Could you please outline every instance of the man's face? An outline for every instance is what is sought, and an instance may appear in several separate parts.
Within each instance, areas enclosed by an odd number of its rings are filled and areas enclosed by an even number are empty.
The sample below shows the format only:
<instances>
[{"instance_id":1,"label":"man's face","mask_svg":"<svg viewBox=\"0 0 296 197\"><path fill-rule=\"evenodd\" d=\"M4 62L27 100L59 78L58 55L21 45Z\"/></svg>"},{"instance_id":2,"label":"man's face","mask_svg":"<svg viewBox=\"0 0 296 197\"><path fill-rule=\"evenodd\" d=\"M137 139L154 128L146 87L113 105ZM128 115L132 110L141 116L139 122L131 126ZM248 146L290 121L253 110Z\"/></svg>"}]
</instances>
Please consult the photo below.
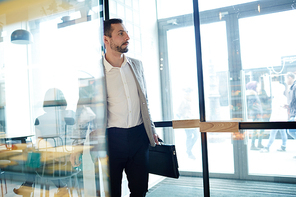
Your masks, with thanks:
<instances>
[{"instance_id":1,"label":"man's face","mask_svg":"<svg viewBox=\"0 0 296 197\"><path fill-rule=\"evenodd\" d=\"M128 44L129 44L128 40L130 39L128 35L127 31L123 24L112 24L111 26L113 30L111 35L113 36L110 39L108 36L111 50L113 50L120 53L124 53L128 52Z\"/></svg>"}]
</instances>

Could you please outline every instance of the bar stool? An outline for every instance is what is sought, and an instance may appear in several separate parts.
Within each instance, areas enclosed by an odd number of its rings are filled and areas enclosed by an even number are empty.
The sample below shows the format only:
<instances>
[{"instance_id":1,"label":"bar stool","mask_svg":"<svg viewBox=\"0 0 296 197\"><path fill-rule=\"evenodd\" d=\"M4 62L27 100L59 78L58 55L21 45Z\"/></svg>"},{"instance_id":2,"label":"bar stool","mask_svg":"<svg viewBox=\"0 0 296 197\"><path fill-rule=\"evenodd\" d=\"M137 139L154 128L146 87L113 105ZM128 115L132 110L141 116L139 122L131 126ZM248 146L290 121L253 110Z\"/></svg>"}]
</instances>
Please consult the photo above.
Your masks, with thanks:
<instances>
[{"instance_id":1,"label":"bar stool","mask_svg":"<svg viewBox=\"0 0 296 197\"><path fill-rule=\"evenodd\" d=\"M3 189L2 178L3 176L4 178L3 179L5 186L5 194L7 194L7 187L5 175L5 172L0 169L0 179L1 189L1 193L2 197L4 197ZM1 159L0 161L1 163Z\"/></svg>"}]
</instances>

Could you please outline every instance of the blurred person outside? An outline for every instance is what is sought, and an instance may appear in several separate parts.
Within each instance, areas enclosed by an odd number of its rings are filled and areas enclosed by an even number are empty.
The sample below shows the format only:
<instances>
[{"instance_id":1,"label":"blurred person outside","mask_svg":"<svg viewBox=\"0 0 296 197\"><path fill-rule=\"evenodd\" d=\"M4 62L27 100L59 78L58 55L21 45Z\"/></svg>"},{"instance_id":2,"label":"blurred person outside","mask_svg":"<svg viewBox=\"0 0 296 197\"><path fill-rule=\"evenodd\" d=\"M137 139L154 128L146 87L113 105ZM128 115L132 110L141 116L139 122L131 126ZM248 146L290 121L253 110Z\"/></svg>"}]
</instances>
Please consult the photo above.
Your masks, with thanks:
<instances>
[{"instance_id":1,"label":"blurred person outside","mask_svg":"<svg viewBox=\"0 0 296 197\"><path fill-rule=\"evenodd\" d=\"M177 118L183 120L189 119L194 117L192 110L193 106L192 105L192 91L194 91L190 88L185 88L184 90L183 88L184 94L184 98L181 103L178 110ZM186 138L186 152L188 156L188 158L195 160L197 158L193 155L192 150L192 149L196 142L198 138L198 132L196 128L187 128L186 130L185 128Z\"/></svg>"},{"instance_id":2,"label":"blurred person outside","mask_svg":"<svg viewBox=\"0 0 296 197\"><path fill-rule=\"evenodd\" d=\"M268 95L265 89L266 88L264 84L264 76L263 76L259 78L261 79L260 80L259 84L256 84L260 87L257 87L258 95L259 99L260 99L262 110L262 117L261 117L263 122L268 122L270 120L271 112L272 112L271 107L272 102L271 101L271 97L269 96Z\"/></svg>"},{"instance_id":3,"label":"blurred person outside","mask_svg":"<svg viewBox=\"0 0 296 197\"><path fill-rule=\"evenodd\" d=\"M288 72L286 76L286 82L288 86L290 86L288 94L288 105L286 105L287 110L288 108L289 116L289 121L295 121L296 113L296 87L295 74L291 72ZM296 139L296 129L289 129L289 135ZM295 156L294 158L296 158Z\"/></svg>"},{"instance_id":4,"label":"blurred person outside","mask_svg":"<svg viewBox=\"0 0 296 197\"><path fill-rule=\"evenodd\" d=\"M159 143L154 124L151 120L150 114L148 106L146 85L144 77L142 62L138 60L125 56L124 53L128 52L129 38L128 33L121 19L112 19L104 21L104 43L106 51L103 61L106 77L107 103L107 129L110 173L111 193L111 197L121 197L122 172L126 172L131 197L136 197L145 196L148 190L149 150L149 145L154 146Z\"/></svg>"},{"instance_id":5,"label":"blurred person outside","mask_svg":"<svg viewBox=\"0 0 296 197\"><path fill-rule=\"evenodd\" d=\"M272 83L271 85L273 98L272 99L272 111L270 119L270 121L286 121L288 120L288 116L287 109L284 107L288 98L285 95L285 86L279 82L278 77L273 77L272 79ZM269 140L267 146L262 149L261 152L269 152L270 147L274 141L277 133L280 132L282 141L282 144L278 151L286 151L287 136L286 129L272 129L270 132Z\"/></svg>"},{"instance_id":6,"label":"blurred person outside","mask_svg":"<svg viewBox=\"0 0 296 197\"><path fill-rule=\"evenodd\" d=\"M248 119L250 119L254 121L255 122L262 121L262 106L260 100L258 96L257 89L257 83L256 81L252 81L248 83L247 82L246 89L247 111ZM265 146L262 145L263 131L264 130L253 130L251 138L251 146L250 150L259 150ZM258 136L258 144L256 148L255 144L255 141Z\"/></svg>"}]
</instances>

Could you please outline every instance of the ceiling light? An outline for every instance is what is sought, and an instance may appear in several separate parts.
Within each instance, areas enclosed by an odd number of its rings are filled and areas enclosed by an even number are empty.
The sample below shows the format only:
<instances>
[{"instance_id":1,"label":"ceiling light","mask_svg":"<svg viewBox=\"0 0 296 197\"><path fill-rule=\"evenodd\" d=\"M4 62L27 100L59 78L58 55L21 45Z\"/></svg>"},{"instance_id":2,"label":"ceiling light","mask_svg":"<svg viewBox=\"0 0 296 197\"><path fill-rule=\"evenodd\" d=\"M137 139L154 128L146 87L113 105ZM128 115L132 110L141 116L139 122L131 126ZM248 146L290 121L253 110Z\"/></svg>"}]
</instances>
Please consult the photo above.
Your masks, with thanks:
<instances>
[{"instance_id":1,"label":"ceiling light","mask_svg":"<svg viewBox=\"0 0 296 197\"><path fill-rule=\"evenodd\" d=\"M11 35L11 42L15 44L32 44L33 42L33 38L32 34L28 31L23 29L17 29L19 30L15 30Z\"/></svg>"}]
</instances>

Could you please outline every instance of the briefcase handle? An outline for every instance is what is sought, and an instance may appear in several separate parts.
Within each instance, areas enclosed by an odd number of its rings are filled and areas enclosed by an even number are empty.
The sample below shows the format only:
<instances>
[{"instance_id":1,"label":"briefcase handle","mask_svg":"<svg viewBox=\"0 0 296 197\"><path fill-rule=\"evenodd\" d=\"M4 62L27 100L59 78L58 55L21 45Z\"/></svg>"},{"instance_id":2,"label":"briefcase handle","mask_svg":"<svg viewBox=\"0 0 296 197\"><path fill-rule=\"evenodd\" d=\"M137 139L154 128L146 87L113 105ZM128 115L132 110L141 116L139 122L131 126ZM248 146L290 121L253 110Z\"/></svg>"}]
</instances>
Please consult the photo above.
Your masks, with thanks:
<instances>
[{"instance_id":1,"label":"briefcase handle","mask_svg":"<svg viewBox=\"0 0 296 197\"><path fill-rule=\"evenodd\" d=\"M158 138L159 145L163 145L164 143L164 141L162 139Z\"/></svg>"}]
</instances>

